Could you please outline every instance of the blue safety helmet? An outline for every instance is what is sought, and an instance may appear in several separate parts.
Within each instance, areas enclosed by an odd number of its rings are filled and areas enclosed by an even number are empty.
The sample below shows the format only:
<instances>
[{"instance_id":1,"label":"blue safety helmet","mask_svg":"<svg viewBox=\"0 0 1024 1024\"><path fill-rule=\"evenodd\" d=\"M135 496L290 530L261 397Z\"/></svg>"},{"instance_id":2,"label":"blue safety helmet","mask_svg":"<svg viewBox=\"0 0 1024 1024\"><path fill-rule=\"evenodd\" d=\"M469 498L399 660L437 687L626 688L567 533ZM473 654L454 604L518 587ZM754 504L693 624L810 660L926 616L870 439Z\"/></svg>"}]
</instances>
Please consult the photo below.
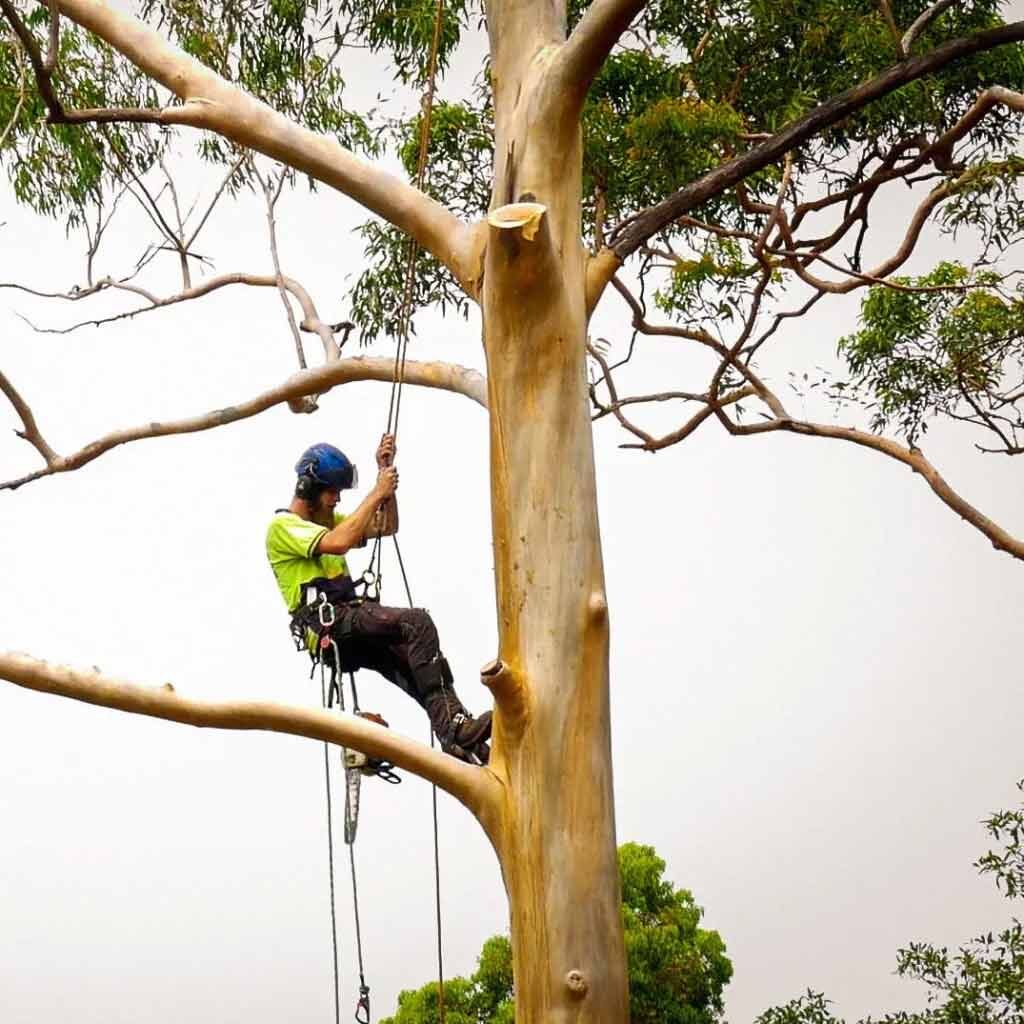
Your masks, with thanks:
<instances>
[{"instance_id":1,"label":"blue safety helmet","mask_svg":"<svg viewBox=\"0 0 1024 1024\"><path fill-rule=\"evenodd\" d=\"M303 452L295 466L295 471L300 479L307 478L320 487L341 490L353 488L358 485L358 472L356 466L338 448L326 443L319 443L310 447Z\"/></svg>"}]
</instances>

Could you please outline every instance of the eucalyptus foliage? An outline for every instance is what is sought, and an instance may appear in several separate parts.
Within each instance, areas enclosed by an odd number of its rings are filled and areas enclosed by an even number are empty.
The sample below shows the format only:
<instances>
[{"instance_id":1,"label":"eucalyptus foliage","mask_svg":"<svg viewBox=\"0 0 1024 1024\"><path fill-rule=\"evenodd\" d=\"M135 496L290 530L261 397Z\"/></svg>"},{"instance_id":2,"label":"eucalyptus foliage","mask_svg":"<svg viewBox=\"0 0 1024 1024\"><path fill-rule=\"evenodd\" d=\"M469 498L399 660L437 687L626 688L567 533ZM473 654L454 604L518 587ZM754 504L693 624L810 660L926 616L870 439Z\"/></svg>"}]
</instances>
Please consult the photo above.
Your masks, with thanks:
<instances>
[{"instance_id":1,"label":"eucalyptus foliage","mask_svg":"<svg viewBox=\"0 0 1024 1024\"><path fill-rule=\"evenodd\" d=\"M703 912L687 889L678 889L664 877L665 863L651 847L628 842L618 849L622 889L622 908L630 985L630 1024L713 1024L722 1017L723 991L732 976L732 966L718 932L700 927ZM454 978L444 984L445 1020L451 1024L512 1024L514 1017L514 993L511 946L505 936L494 936L483 945L476 972L469 978ZM380 1024L431 1024L440 1019L438 985L434 981L421 988L400 993L396 1015L382 1020Z\"/></svg>"},{"instance_id":2,"label":"eucalyptus foliage","mask_svg":"<svg viewBox=\"0 0 1024 1024\"><path fill-rule=\"evenodd\" d=\"M845 368L832 383L835 397L867 407L875 430L893 426L913 443L936 417L978 425L990 435L982 448L1018 453L1022 370L1018 281L1008 278L1007 256L1024 235L1017 114L989 111L957 147L901 174L900 168L964 116L988 84L1024 89L1024 55L1020 46L1003 46L951 64L864 107L793 152L785 198L796 204L850 193L887 166L894 181L948 190L935 229L966 241L977 257L899 281L908 292L871 291L863 303L862 328L838 346ZM928 0L715 0L655 0L644 7L596 77L583 110L582 238L596 251L617 225L786 126L816 106L901 61L900 33L933 4ZM422 122L417 93L425 81L436 8L434 0L184 0L140 0L135 9L197 59L302 124L366 155L396 160L411 177L416 171ZM749 319L768 324L800 286L793 266L778 256L751 252L782 182L782 167L772 164L653 237L627 268L661 312L682 327L706 331L730 345ZM97 205L154 167L177 133L154 125L49 126L24 57L5 23L0 38L0 126L10 123L0 160L18 198L41 213L77 224ZM493 99L483 36L487 12L478 0L445 3L439 47L440 84L431 122L424 189L466 219L480 217L492 201ZM66 107L159 106L170 98L103 42L65 21L54 85ZM351 290L352 314L364 340L399 331L408 248L398 230L372 219L362 227L366 261ZM911 46L915 54L1002 23L1007 4L999 0L963 0L934 17ZM435 258L417 256L413 309L435 306L467 314L467 298ZM381 96L371 110L352 109L346 87L346 59L353 51L371 55ZM863 270L867 214L843 227L825 248L851 274ZM219 136L187 134L204 160L231 166L240 155ZM48 11L31 0L14 1L44 49ZM753 333L739 355L754 367L763 343ZM830 231L816 226L810 237L792 242L805 254ZM571 29L588 5L572 0L566 15ZM766 288L756 284L766 257L774 269ZM461 87L444 78L458 53ZM461 73L471 59L479 61L475 78Z\"/></svg>"}]
</instances>

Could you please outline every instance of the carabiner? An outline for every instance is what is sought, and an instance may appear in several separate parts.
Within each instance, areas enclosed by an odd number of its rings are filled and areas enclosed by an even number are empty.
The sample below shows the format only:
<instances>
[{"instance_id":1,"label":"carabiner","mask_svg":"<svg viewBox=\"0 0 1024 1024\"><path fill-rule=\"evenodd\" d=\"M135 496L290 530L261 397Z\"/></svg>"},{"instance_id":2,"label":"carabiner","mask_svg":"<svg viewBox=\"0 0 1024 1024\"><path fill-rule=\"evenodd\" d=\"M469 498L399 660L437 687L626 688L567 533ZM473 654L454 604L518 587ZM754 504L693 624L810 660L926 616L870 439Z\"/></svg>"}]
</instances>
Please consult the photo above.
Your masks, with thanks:
<instances>
[{"instance_id":1,"label":"carabiner","mask_svg":"<svg viewBox=\"0 0 1024 1024\"><path fill-rule=\"evenodd\" d=\"M318 616L320 625L327 630L335 624L335 612L334 607L327 599L326 595L321 591L319 595Z\"/></svg>"},{"instance_id":2,"label":"carabiner","mask_svg":"<svg viewBox=\"0 0 1024 1024\"><path fill-rule=\"evenodd\" d=\"M360 994L355 1013L355 1021L359 1024L370 1024L370 1008L369 995L370 991L368 985L362 984L360 987Z\"/></svg>"}]
</instances>

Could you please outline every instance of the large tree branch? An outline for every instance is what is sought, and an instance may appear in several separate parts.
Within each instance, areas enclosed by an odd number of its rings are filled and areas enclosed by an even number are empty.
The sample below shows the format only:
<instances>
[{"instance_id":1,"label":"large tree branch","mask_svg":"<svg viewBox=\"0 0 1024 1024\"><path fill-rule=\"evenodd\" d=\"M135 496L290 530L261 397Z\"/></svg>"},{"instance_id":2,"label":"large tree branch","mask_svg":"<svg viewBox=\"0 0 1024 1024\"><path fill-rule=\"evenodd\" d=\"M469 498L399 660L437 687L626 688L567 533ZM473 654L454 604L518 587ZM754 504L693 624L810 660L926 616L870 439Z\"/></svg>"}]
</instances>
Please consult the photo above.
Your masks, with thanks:
<instances>
[{"instance_id":1,"label":"large tree branch","mask_svg":"<svg viewBox=\"0 0 1024 1024\"><path fill-rule=\"evenodd\" d=\"M627 219L612 232L610 249L622 262L653 236L686 213L738 184L752 174L777 161L816 135L871 103L913 81L938 71L953 62L1010 43L1024 41L1024 20L988 30L946 43L927 54L905 60L867 82L830 99L765 142L692 182L657 204Z\"/></svg>"},{"instance_id":2,"label":"large tree branch","mask_svg":"<svg viewBox=\"0 0 1024 1024\"><path fill-rule=\"evenodd\" d=\"M46 467L19 478L0 483L0 490L12 490L43 477L79 469L115 447L142 439L205 431L254 416L276 405L299 402L311 394L320 395L339 385L357 381L393 381L394 359L375 357L353 357L295 374L283 384L246 402L184 419L151 423L110 433L68 456L53 454L49 458L36 442L32 442L48 461ZM452 364L406 361L404 368L405 384L445 390L461 394L486 407L486 381L478 371ZM0 381L21 415L26 427L25 437L30 440L29 423L23 412L29 408L4 378L0 376Z\"/></svg>"},{"instance_id":3,"label":"large tree branch","mask_svg":"<svg viewBox=\"0 0 1024 1024\"><path fill-rule=\"evenodd\" d=\"M363 161L334 140L308 130L232 84L167 40L140 20L99 0L55 0L62 13L112 46L138 68L172 92L183 102L159 112L159 123L206 129L279 161L342 192L407 233L448 268L467 292L474 295L475 270L472 258L473 229L440 204L377 165Z\"/></svg>"},{"instance_id":4,"label":"large tree branch","mask_svg":"<svg viewBox=\"0 0 1024 1024\"><path fill-rule=\"evenodd\" d=\"M617 41L647 0L593 0L560 51L550 70L559 88L575 95L577 102L581 103L595 77Z\"/></svg>"},{"instance_id":5,"label":"large tree branch","mask_svg":"<svg viewBox=\"0 0 1024 1024\"><path fill-rule=\"evenodd\" d=\"M376 758L384 759L446 790L477 816L494 812L501 784L489 770L472 766L362 718L321 709L262 702L217 702L194 700L179 696L171 685L151 688L107 677L94 670L83 671L47 663L20 653L0 652L0 677L25 688L113 709L204 728L269 731L289 734L349 747Z\"/></svg>"}]
</instances>

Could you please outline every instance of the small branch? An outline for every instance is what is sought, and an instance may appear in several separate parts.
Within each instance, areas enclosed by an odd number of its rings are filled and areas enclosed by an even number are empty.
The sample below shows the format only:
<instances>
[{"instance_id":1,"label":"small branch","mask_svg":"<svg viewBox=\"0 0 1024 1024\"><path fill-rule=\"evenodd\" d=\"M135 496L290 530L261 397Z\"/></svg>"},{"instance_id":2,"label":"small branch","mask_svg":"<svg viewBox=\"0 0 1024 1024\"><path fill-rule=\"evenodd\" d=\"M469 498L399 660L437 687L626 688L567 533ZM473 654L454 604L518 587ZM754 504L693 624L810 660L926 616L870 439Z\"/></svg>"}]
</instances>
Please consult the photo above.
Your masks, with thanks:
<instances>
[{"instance_id":1,"label":"small branch","mask_svg":"<svg viewBox=\"0 0 1024 1024\"><path fill-rule=\"evenodd\" d=\"M909 54L913 44L931 21L958 2L958 0L940 0L923 12L911 25L902 38L901 45L904 54Z\"/></svg>"},{"instance_id":2,"label":"small branch","mask_svg":"<svg viewBox=\"0 0 1024 1024\"><path fill-rule=\"evenodd\" d=\"M1010 43L1024 41L1024 20L980 32L971 36L947 42L924 56L909 58L870 80L826 101L767 141L717 168L658 203L622 222L611 234L611 247L622 261L642 246L647 240L691 210L733 187L754 173L773 163L823 131L871 103L924 76L933 74L955 61Z\"/></svg>"},{"instance_id":3,"label":"small branch","mask_svg":"<svg viewBox=\"0 0 1024 1024\"><path fill-rule=\"evenodd\" d=\"M52 466L59 458L57 454L45 440L38 429L32 410L6 376L0 371L0 388L14 407L22 421L24 429L17 432L20 437L32 444L43 458L48 466Z\"/></svg>"},{"instance_id":4,"label":"small branch","mask_svg":"<svg viewBox=\"0 0 1024 1024\"><path fill-rule=\"evenodd\" d=\"M706 406L696 412L678 429L658 439L651 439L643 444L625 444L619 446L624 449L636 449L653 453L675 445L686 439L713 415L718 414L722 408L735 404L749 397L757 396L756 389L748 385L719 397L716 401L712 402L709 396L705 396Z\"/></svg>"},{"instance_id":5,"label":"small branch","mask_svg":"<svg viewBox=\"0 0 1024 1024\"><path fill-rule=\"evenodd\" d=\"M194 230L185 244L185 249L191 249L197 237L207 222L217 204L237 172L250 157L249 152L243 152L237 161L233 164L228 173L223 179Z\"/></svg>"},{"instance_id":6,"label":"small branch","mask_svg":"<svg viewBox=\"0 0 1024 1024\"><path fill-rule=\"evenodd\" d=\"M165 307L197 299L221 288L238 284L256 287L277 287L277 278L273 275L262 275L234 272L209 279L194 287L164 298L159 298L138 287L104 278L88 289L69 293L42 293L14 283L0 283L0 288L12 288L45 298L59 298L74 301L107 289L123 290L142 295L151 305L92 320L80 322L66 328L39 328L29 323L39 333L65 335L89 326L99 326L127 319ZM298 301L303 311L304 319L300 327L320 335L328 359L336 358L339 350L330 327L320 319L310 295L300 283L285 276L282 280L285 287Z\"/></svg>"},{"instance_id":7,"label":"small branch","mask_svg":"<svg viewBox=\"0 0 1024 1024\"><path fill-rule=\"evenodd\" d=\"M300 368L306 369L306 363L301 336L285 286L280 264L277 242L275 216L275 206L280 196L286 172L282 171L279 177L276 189L272 188L270 182L257 173L257 177L265 193L270 247L275 274L275 281L292 335Z\"/></svg>"},{"instance_id":8,"label":"small branch","mask_svg":"<svg viewBox=\"0 0 1024 1024\"><path fill-rule=\"evenodd\" d=\"M282 705L266 702L218 702L195 700L179 696L170 684L151 688L104 676L95 670L84 671L40 661L22 653L0 653L0 678L38 692L60 696L103 707L204 728L279 732L341 745L390 762L444 789L476 815L495 800L496 778L485 769L476 768L360 717L317 708Z\"/></svg>"},{"instance_id":9,"label":"small branch","mask_svg":"<svg viewBox=\"0 0 1024 1024\"><path fill-rule=\"evenodd\" d=\"M143 439L204 431L252 417L276 405L300 401L311 395L322 395L339 385L359 381L393 382L394 362L392 358L372 357L355 357L329 363L323 366L297 373L282 385L245 402L181 420L155 422L110 433L68 456L55 455L44 468L17 479L0 483L0 490L14 490L37 479L78 469L118 446ZM404 383L462 394L486 408L486 381L478 371L452 364L406 361Z\"/></svg>"}]
</instances>

